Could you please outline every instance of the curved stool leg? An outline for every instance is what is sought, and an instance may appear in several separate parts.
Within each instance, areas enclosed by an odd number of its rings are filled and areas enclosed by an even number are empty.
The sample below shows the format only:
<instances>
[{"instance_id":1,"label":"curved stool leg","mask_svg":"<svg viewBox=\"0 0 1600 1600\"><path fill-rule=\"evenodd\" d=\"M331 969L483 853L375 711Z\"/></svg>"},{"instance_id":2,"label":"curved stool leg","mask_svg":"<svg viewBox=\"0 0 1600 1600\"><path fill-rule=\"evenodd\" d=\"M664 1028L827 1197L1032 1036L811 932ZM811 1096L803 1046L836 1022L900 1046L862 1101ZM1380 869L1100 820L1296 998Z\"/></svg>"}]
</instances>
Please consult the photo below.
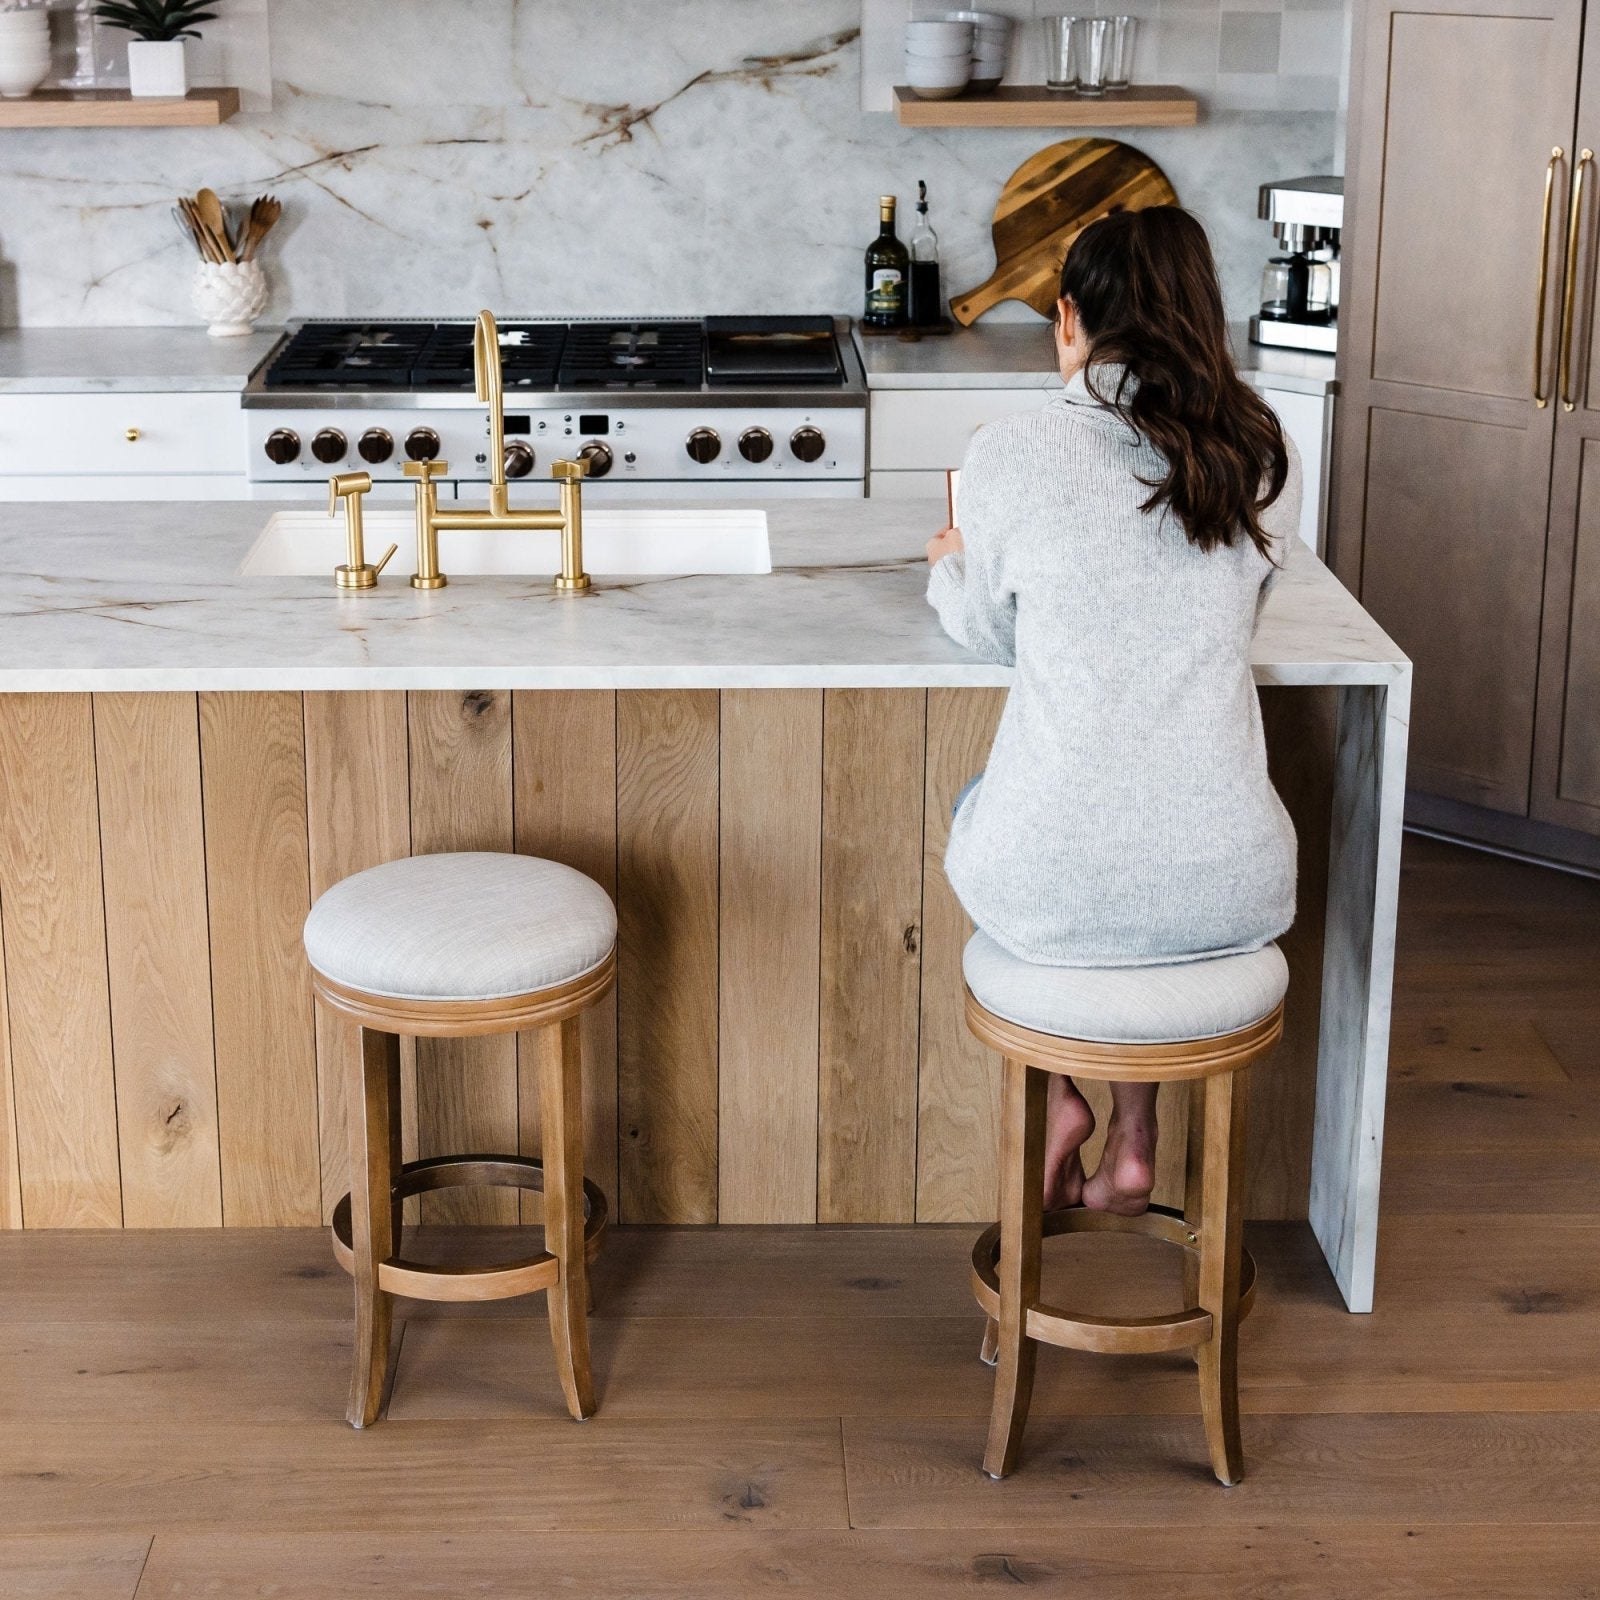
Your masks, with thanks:
<instances>
[{"instance_id":1,"label":"curved stool leg","mask_svg":"<svg viewBox=\"0 0 1600 1600\"><path fill-rule=\"evenodd\" d=\"M980 1361L984 1364L992 1367L996 1364L998 1357L999 1333L999 1323L990 1317L986 1322L985 1332L980 1350Z\"/></svg>"},{"instance_id":2,"label":"curved stool leg","mask_svg":"<svg viewBox=\"0 0 1600 1600\"><path fill-rule=\"evenodd\" d=\"M577 1420L587 1420L595 1411L587 1322L588 1294L584 1238L582 1085L579 1019L571 1017L540 1030L538 1035L544 1175L545 1248L561 1262L560 1280L546 1291L556 1364L570 1413Z\"/></svg>"},{"instance_id":3,"label":"curved stool leg","mask_svg":"<svg viewBox=\"0 0 1600 1600\"><path fill-rule=\"evenodd\" d=\"M391 1344L393 1297L377 1288L378 1266L396 1253L396 1221L400 1208L394 1197L394 1179L398 1169L400 1128L399 1037L364 1028L360 1030L360 1070L349 1103L352 1187L351 1201L355 1323L354 1365L346 1419L359 1429L374 1424L381 1410Z\"/></svg>"},{"instance_id":4,"label":"curved stool leg","mask_svg":"<svg viewBox=\"0 0 1600 1600\"><path fill-rule=\"evenodd\" d=\"M1213 1336L1198 1350L1202 1410L1214 1475L1225 1485L1237 1484L1243 1474L1238 1388L1238 1345L1247 1105L1245 1072L1231 1072L1205 1079L1204 1104L1206 1159L1201 1187L1199 1303L1213 1315Z\"/></svg>"},{"instance_id":5,"label":"curved stool leg","mask_svg":"<svg viewBox=\"0 0 1600 1600\"><path fill-rule=\"evenodd\" d=\"M1015 1465L1033 1386L1037 1346L1026 1334L1027 1309L1039 1299L1040 1285L1046 1076L1023 1062L1007 1058L1004 1063L1000 1208L1001 1243L998 1270L1000 1309L995 1389L983 1470L995 1479L1008 1475Z\"/></svg>"}]
</instances>

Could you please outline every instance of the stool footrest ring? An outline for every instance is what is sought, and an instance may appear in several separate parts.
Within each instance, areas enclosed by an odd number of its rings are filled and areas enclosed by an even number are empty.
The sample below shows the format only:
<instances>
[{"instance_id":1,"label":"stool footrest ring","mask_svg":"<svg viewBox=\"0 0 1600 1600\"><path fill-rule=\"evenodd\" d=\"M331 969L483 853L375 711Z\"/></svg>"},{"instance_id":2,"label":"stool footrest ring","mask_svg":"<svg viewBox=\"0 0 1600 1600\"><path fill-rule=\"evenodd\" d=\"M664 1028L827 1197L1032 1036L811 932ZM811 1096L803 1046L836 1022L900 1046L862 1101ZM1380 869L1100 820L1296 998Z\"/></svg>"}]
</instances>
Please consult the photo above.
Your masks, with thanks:
<instances>
[{"instance_id":1,"label":"stool footrest ring","mask_svg":"<svg viewBox=\"0 0 1600 1600\"><path fill-rule=\"evenodd\" d=\"M379 1264L378 1287L382 1292L431 1301L479 1301L513 1297L548 1288L560 1281L560 1261L548 1252L541 1252L487 1268L414 1262L396 1256ZM434 1157L404 1164L392 1188L395 1200L439 1189L469 1185L504 1186L542 1192L544 1180L542 1162L533 1158L501 1156ZM605 1194L585 1177L585 1259L590 1262L598 1255L609 1212ZM353 1273L351 1195L345 1194L334 1210L331 1226L334 1255L345 1271Z\"/></svg>"},{"instance_id":2,"label":"stool footrest ring","mask_svg":"<svg viewBox=\"0 0 1600 1600\"><path fill-rule=\"evenodd\" d=\"M1123 1319L1073 1315L1043 1303L1027 1307L1025 1331L1028 1338L1056 1345L1100 1353L1133 1354L1159 1353L1198 1346L1212 1338L1212 1313L1196 1305L1173 1315ZM1112 1232L1149 1236L1198 1254L1198 1235L1180 1212L1168 1207L1151 1206L1144 1214L1130 1218L1077 1207L1046 1213L1042 1219L1042 1236L1049 1237L1065 1233ZM1000 1226L997 1222L980 1235L972 1251L972 1287L977 1302L990 1318L999 1319L1000 1303L997 1270L1000 1248ZM1253 1304L1257 1273L1252 1255L1242 1252L1239 1316L1243 1319Z\"/></svg>"}]
</instances>

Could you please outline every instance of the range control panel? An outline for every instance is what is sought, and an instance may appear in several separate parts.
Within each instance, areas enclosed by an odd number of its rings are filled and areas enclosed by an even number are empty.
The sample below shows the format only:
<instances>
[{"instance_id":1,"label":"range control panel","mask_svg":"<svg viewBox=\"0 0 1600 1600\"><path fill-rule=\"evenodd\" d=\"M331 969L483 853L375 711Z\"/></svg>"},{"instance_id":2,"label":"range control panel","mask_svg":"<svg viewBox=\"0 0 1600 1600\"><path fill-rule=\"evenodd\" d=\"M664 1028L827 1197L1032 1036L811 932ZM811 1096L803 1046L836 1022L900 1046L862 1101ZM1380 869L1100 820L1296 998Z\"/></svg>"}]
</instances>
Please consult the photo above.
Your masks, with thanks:
<instances>
[{"instance_id":1,"label":"range control panel","mask_svg":"<svg viewBox=\"0 0 1600 1600\"><path fill-rule=\"evenodd\" d=\"M551 462L575 458L588 460L590 479L640 483L757 482L776 487L785 481L864 480L866 472L866 418L859 408L642 409L610 411L548 407L519 411L509 406L505 414L505 466L509 479L548 478ZM406 460L446 460L453 479L466 482L490 480L488 425L483 411L454 408L370 410L270 408L247 411L252 482L301 483L340 471L368 470L376 482L403 482Z\"/></svg>"}]
</instances>

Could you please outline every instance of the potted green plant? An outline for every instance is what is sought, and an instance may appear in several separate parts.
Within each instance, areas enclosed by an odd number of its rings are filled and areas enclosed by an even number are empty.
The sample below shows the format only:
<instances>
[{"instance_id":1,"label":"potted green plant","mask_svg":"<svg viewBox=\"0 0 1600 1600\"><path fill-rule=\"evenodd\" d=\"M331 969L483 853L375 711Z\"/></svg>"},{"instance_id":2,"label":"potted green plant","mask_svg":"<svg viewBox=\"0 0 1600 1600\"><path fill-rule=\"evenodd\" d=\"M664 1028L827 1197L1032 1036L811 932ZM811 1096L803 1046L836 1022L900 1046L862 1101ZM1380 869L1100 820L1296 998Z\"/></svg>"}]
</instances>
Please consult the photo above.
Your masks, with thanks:
<instances>
[{"instance_id":1,"label":"potted green plant","mask_svg":"<svg viewBox=\"0 0 1600 1600\"><path fill-rule=\"evenodd\" d=\"M101 0L95 11L97 18L137 36L128 45L130 93L137 97L182 98L188 91L184 39L200 37L198 25L215 19L216 13L206 7L215 0Z\"/></svg>"}]
</instances>

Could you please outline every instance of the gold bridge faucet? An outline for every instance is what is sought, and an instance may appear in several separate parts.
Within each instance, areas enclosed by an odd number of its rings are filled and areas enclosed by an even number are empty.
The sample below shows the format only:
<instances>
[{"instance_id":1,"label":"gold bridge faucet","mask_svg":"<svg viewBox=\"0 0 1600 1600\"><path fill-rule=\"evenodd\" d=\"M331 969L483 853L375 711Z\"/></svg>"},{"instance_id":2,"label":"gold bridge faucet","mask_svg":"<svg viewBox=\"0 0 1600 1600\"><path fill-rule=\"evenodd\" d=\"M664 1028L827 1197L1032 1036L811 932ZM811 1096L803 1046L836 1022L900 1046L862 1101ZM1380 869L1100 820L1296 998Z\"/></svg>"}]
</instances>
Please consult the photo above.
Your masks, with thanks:
<instances>
[{"instance_id":1,"label":"gold bridge faucet","mask_svg":"<svg viewBox=\"0 0 1600 1600\"><path fill-rule=\"evenodd\" d=\"M417 562L411 586L426 590L444 587L449 580L439 567L438 534L446 530L558 531L561 535L561 572L553 581L558 592L578 594L590 589L590 580L583 567L581 481L589 469L587 460L557 460L550 471L559 488L559 510L515 510L510 509L504 446L503 373L496 321L487 309L479 314L473 340L477 399L488 406L491 481L488 508L481 510L439 508L435 479L449 475L448 461L406 461L403 474L415 481ZM351 533L352 562L360 562L361 495L372 486L365 474L353 474L337 481L333 497L344 496ZM366 479L364 488L351 480ZM335 577L345 587L348 581Z\"/></svg>"}]
</instances>

